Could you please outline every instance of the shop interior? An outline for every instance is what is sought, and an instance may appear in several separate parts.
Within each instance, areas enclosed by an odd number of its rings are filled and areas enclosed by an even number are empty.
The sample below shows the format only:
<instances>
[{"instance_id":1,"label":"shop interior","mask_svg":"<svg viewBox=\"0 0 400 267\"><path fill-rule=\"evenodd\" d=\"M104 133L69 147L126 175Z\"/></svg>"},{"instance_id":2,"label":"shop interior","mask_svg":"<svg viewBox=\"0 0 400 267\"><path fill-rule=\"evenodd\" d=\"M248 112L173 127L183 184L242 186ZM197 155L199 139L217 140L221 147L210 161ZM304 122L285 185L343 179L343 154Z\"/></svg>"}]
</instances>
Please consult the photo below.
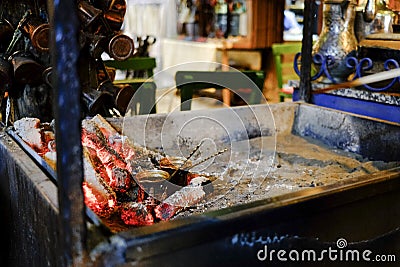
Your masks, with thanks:
<instances>
[{"instance_id":1,"label":"shop interior","mask_svg":"<svg viewBox=\"0 0 400 267\"><path fill-rule=\"evenodd\" d=\"M302 38L302 14L304 7L303 1L289 1L277 3L263 3L259 1L210 1L165 1L161 3L157 1L131 1L132 5L128 6L123 28L124 33L128 35L150 35L156 37L157 41L149 47L149 53L157 62L156 71L167 70L177 65L195 61L216 62L222 64L218 69L222 69L224 64L238 70L260 70L265 72L265 83L262 91L269 103L280 102L275 66L271 48L272 43L292 42L299 50ZM168 88L175 85L173 74L160 74L160 87ZM208 66L198 66L197 70L211 70ZM204 90L198 93L209 95L214 90ZM221 101L221 92L216 91L214 97ZM290 63L293 59L293 55L287 55L285 61ZM316 25L321 26L322 21L316 21ZM153 16L147 16L148 13L157 14ZM315 14L319 14L322 10L318 10ZM267 17L263 12L267 10ZM315 35L319 31L315 29ZM198 102L194 101L195 107ZM271 31L272 27L277 28ZM286 101L291 99L286 97Z\"/></svg>"}]
</instances>

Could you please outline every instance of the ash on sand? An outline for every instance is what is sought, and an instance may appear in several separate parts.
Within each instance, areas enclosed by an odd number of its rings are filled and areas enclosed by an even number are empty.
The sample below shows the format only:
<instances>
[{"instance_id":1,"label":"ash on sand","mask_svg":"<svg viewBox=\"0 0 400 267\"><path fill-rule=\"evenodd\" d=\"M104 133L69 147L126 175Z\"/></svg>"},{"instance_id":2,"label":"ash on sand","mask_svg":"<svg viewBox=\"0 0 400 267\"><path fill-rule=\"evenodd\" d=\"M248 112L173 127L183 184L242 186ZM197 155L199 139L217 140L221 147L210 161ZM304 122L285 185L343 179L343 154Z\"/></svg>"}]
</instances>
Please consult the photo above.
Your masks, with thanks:
<instances>
[{"instance_id":1,"label":"ash on sand","mask_svg":"<svg viewBox=\"0 0 400 267\"><path fill-rule=\"evenodd\" d=\"M195 207L189 208L174 217L178 218L237 205L268 198L296 191L306 188L332 184L340 180L380 171L400 166L400 162L369 161L357 154L338 149L329 148L318 141L290 134L278 137L275 155L272 151L264 151L260 154L260 145L264 142L272 142L273 137L261 137L242 142L250 143L250 158L249 151L232 151L233 156L227 165L225 157L217 157L207 170L213 170L215 174L223 165L225 168L221 180L214 184L214 191ZM240 143L236 147L240 147Z\"/></svg>"}]
</instances>

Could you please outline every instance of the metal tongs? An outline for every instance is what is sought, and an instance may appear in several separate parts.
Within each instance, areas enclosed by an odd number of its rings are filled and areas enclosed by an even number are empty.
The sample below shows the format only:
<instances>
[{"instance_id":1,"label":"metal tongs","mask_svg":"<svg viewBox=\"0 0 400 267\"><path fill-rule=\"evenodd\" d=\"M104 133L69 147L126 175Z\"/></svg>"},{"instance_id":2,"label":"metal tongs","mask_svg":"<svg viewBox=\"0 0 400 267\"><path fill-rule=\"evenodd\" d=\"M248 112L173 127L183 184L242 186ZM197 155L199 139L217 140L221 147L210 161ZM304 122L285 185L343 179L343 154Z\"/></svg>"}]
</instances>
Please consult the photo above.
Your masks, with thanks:
<instances>
[{"instance_id":1,"label":"metal tongs","mask_svg":"<svg viewBox=\"0 0 400 267\"><path fill-rule=\"evenodd\" d=\"M203 143L203 141L201 141L192 151L183 163L179 166L177 166L178 168L171 174L170 179L179 171L188 171L193 168L215 157L222 154L228 150L229 149L225 148L203 159L202 159L198 162L189 166L187 166L187 164L192 156L197 152Z\"/></svg>"}]
</instances>

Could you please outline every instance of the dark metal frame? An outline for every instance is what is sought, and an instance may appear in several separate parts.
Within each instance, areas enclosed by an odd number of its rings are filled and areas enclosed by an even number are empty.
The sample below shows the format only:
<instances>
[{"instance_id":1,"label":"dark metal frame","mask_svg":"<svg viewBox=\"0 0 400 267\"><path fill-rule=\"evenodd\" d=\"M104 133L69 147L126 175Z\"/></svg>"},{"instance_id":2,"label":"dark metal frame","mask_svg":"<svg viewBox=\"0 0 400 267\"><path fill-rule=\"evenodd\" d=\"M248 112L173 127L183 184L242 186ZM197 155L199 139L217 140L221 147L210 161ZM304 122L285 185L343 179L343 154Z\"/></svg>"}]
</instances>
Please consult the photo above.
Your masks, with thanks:
<instances>
[{"instance_id":1,"label":"dark metal frame","mask_svg":"<svg viewBox=\"0 0 400 267\"><path fill-rule=\"evenodd\" d=\"M47 0L52 28L51 48L53 64L55 71L55 77L53 81L55 93L54 110L57 151L57 173L59 208L60 238L60 252L65 266L83 266L86 252L86 231L84 198L82 189L83 175L81 136L81 108L80 104L81 88L77 68L77 63L79 55L78 36L79 23L77 13L76 1L59 1Z\"/></svg>"},{"instance_id":2,"label":"dark metal frame","mask_svg":"<svg viewBox=\"0 0 400 267\"><path fill-rule=\"evenodd\" d=\"M303 101L307 103L311 103L311 72L312 58L311 54L312 50L313 20L314 12L312 11L316 9L316 0L304 0L304 17L303 32L302 47L301 54L304 55L301 59L301 69L299 95L300 93L300 101Z\"/></svg>"}]
</instances>

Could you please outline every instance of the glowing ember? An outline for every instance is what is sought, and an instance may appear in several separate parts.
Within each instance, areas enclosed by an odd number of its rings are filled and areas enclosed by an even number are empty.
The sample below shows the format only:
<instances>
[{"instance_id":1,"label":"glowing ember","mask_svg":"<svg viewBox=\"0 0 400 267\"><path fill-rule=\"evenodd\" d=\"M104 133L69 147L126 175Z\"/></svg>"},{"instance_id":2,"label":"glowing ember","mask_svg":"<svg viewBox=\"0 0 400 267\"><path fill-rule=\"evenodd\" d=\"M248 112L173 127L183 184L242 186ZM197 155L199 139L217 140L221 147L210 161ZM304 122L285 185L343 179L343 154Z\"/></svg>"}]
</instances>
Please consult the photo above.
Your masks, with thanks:
<instances>
[{"instance_id":1,"label":"glowing ember","mask_svg":"<svg viewBox=\"0 0 400 267\"><path fill-rule=\"evenodd\" d=\"M83 189L85 200L85 204L94 212L100 217L108 218L109 217L115 212L116 204L116 200L110 195L106 195L101 192L96 190L94 187L90 186L87 182L83 182Z\"/></svg>"},{"instance_id":2,"label":"glowing ember","mask_svg":"<svg viewBox=\"0 0 400 267\"><path fill-rule=\"evenodd\" d=\"M153 151L132 144L127 137L121 135L103 118L98 115L92 119L82 121L82 137L84 177L83 190L85 204L97 215L102 218L112 220L117 217L127 226L137 226L150 225L161 220L168 220L180 211L197 203L205 197L205 192L200 184L188 184L200 175L181 170L174 172L179 168L169 162L167 158ZM18 127L17 133L40 155L45 158L49 165L55 168L56 150L54 133L46 126L45 130L38 119L25 119L15 123ZM157 192L161 198L155 199L144 185L136 183L134 179L137 174L147 170L156 170L157 168L166 170L170 172L163 171L167 175L154 181L152 177L144 177L145 182L151 185L152 193ZM168 187L168 182L164 179L168 179L170 174L175 172L174 178L178 183L172 191ZM169 189L169 196L165 195Z\"/></svg>"}]
</instances>

